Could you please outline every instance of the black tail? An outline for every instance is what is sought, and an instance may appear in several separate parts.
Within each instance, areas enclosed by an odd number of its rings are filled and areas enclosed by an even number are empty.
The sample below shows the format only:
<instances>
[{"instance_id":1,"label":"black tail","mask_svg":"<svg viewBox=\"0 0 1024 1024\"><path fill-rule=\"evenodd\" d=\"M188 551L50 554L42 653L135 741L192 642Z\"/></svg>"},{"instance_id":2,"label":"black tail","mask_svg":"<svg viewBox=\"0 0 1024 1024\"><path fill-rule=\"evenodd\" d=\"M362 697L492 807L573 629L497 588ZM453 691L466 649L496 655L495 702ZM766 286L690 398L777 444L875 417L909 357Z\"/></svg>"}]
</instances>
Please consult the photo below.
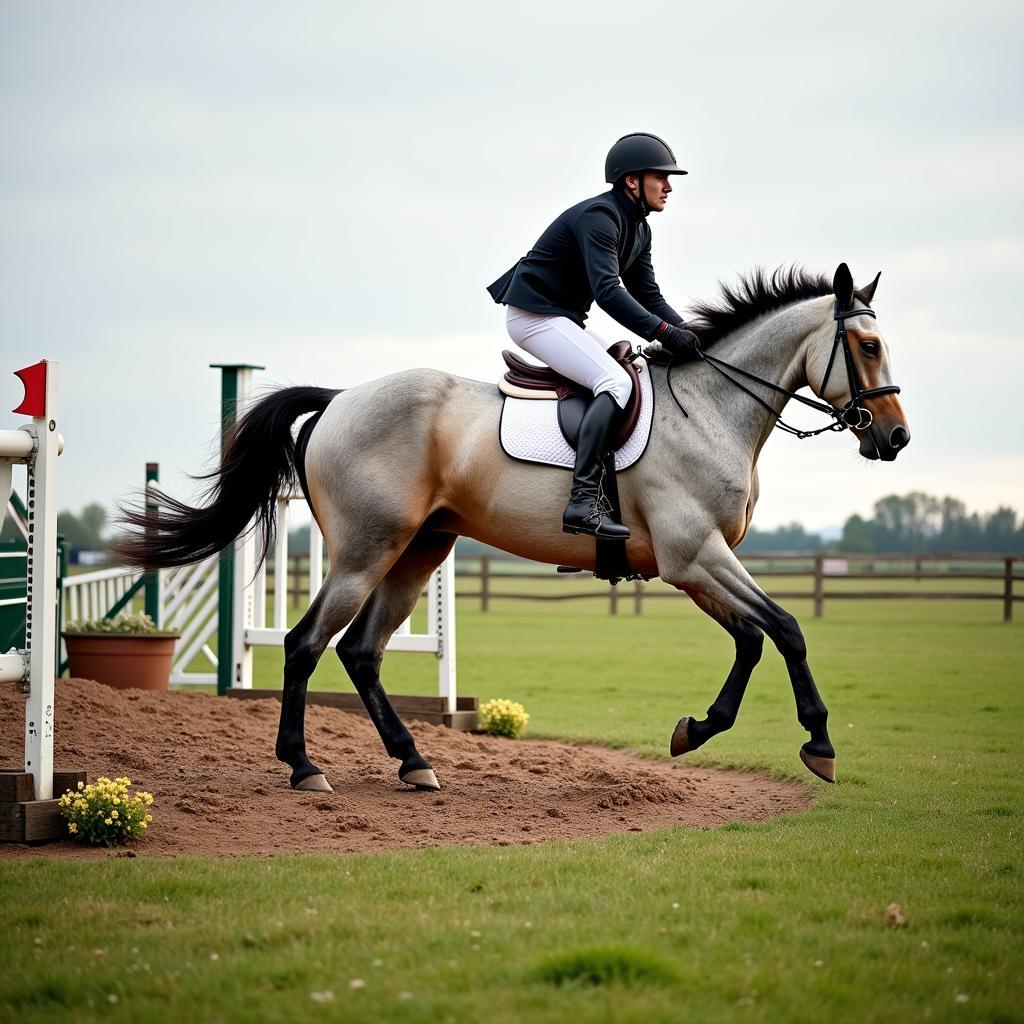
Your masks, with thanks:
<instances>
[{"instance_id":1,"label":"black tail","mask_svg":"<svg viewBox=\"0 0 1024 1024\"><path fill-rule=\"evenodd\" d=\"M314 387L290 387L279 390L257 401L247 410L228 434L219 470L197 479L211 480L202 507L193 507L162 494L159 510L146 510L144 504L121 508L118 521L139 531L125 535L113 547L113 556L123 564L142 567L149 570L190 564L211 556L228 546L254 521L261 528L264 541L260 562L266 555L276 528L276 499L282 490L293 487L296 479L296 452L291 430L293 421L303 413L322 412L340 391Z\"/></svg>"}]
</instances>

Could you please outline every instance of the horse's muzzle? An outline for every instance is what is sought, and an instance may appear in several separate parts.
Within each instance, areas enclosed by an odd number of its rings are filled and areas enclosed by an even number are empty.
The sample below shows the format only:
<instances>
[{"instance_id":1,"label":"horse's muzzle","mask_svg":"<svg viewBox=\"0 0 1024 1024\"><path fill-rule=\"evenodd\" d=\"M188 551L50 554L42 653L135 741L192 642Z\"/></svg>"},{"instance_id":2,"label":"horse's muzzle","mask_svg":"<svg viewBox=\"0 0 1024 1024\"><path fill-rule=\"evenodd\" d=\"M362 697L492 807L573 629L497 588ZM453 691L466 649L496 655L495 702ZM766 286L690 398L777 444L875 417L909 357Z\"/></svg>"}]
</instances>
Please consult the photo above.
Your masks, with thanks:
<instances>
[{"instance_id":1,"label":"horse's muzzle","mask_svg":"<svg viewBox=\"0 0 1024 1024\"><path fill-rule=\"evenodd\" d=\"M910 443L910 434L907 428L902 424L897 424L887 431L877 421L861 434L859 451L862 456L868 459L889 462L894 461L901 450Z\"/></svg>"}]
</instances>

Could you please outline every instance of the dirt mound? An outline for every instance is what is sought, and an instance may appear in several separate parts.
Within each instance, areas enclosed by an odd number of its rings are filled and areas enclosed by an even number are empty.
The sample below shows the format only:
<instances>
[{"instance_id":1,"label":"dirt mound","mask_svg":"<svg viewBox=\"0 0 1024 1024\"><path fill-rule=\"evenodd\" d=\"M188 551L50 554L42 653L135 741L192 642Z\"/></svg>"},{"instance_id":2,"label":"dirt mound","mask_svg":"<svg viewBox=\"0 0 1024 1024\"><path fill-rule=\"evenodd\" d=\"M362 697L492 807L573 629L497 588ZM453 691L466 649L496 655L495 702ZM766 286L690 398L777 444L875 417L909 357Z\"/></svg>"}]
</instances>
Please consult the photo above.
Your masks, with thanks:
<instances>
[{"instance_id":1,"label":"dirt mound","mask_svg":"<svg viewBox=\"0 0 1024 1024\"><path fill-rule=\"evenodd\" d=\"M355 852L458 843L511 845L677 826L709 827L731 821L759 821L809 806L810 790L800 783L640 759L619 751L541 741L512 741L466 734L417 722L409 723L421 751L432 763L444 789L439 793L411 791L397 782L397 763L388 758L369 720L329 708L311 705L306 712L308 748L336 790L334 794L294 793L288 787L288 770L273 757L279 708L275 700L241 701L182 692L118 691L88 680L58 680L56 708L55 766L86 770L90 777L128 775L136 785L155 794L154 821L137 851L148 856L224 856L320 851ZM0 766L18 767L22 756L23 700L7 686L0 690ZM38 848L47 855L100 858L111 854L65 841ZM35 855L30 848L2 844L0 859Z\"/></svg>"}]
</instances>

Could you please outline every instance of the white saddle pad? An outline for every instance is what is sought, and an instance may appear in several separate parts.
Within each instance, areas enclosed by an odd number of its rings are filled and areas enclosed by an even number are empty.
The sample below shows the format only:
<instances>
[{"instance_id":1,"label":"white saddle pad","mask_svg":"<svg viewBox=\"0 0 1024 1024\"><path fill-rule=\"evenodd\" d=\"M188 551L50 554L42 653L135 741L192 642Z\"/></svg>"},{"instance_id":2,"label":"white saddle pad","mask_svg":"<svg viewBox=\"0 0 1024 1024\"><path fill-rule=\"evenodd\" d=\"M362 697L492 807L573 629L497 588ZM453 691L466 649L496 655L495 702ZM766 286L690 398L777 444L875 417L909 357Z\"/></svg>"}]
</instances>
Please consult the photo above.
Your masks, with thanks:
<instances>
[{"instance_id":1,"label":"white saddle pad","mask_svg":"<svg viewBox=\"0 0 1024 1024\"><path fill-rule=\"evenodd\" d=\"M505 397L499 430L501 447L508 455L519 460L572 469L575 463L575 452L564 439L557 421L557 401ZM649 439L654 409L654 393L647 364L642 359L638 363L641 397L641 406L637 424L632 434L615 454L615 467L620 471L632 466L645 451Z\"/></svg>"}]
</instances>

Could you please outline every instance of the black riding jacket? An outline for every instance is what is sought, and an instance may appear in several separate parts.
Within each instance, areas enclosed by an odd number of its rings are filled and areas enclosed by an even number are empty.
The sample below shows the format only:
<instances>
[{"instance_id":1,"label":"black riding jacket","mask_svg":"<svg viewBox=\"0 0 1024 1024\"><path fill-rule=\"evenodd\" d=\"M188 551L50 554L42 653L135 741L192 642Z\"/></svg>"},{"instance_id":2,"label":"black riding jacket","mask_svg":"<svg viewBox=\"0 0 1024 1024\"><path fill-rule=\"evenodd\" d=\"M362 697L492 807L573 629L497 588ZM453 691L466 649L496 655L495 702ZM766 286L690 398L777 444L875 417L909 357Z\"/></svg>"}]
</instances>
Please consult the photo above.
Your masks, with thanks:
<instances>
[{"instance_id":1,"label":"black riding jacket","mask_svg":"<svg viewBox=\"0 0 1024 1024\"><path fill-rule=\"evenodd\" d=\"M495 302L515 306L535 313L566 316L582 327L594 300L613 319L642 338L651 340L662 321L681 327L684 321L663 298L655 278L651 260L651 231L641 207L620 189L613 189L564 211L544 232L527 255L487 289Z\"/></svg>"}]
</instances>

